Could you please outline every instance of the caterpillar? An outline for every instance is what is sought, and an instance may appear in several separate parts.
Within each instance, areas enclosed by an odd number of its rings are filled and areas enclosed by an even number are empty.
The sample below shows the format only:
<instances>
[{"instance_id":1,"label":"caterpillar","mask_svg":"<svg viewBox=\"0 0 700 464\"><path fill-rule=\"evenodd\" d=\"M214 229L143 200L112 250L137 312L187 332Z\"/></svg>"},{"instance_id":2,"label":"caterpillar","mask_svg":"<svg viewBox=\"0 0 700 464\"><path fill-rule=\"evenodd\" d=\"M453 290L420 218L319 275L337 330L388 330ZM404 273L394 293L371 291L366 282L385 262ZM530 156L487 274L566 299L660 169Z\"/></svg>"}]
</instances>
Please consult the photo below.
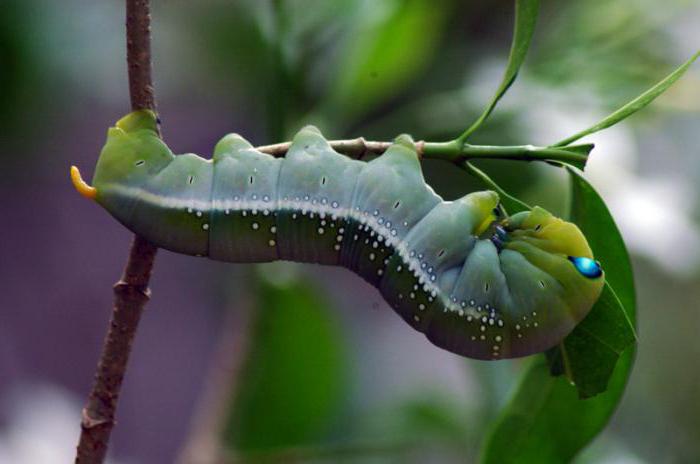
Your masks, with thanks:
<instances>
[{"instance_id":1,"label":"caterpillar","mask_svg":"<svg viewBox=\"0 0 700 464\"><path fill-rule=\"evenodd\" d=\"M212 160L192 154L175 155L157 135L156 115L147 109L128 114L111 127L95 169L91 187L83 181L76 167L71 168L72 181L80 193L93 199L130 230L160 247L176 252L230 262L246 263L282 260L344 266L372 284L403 319L439 347L467 357L486 360L519 357L541 352L559 343L584 318L601 293L605 277L580 229L539 207L507 216L496 193L491 191L474 192L453 201L444 201L424 181L415 145L408 135L399 136L384 154L368 162L352 159L335 151L317 129L309 125L297 133L284 159L260 152L239 135L228 134L216 144Z\"/></svg>"}]
</instances>

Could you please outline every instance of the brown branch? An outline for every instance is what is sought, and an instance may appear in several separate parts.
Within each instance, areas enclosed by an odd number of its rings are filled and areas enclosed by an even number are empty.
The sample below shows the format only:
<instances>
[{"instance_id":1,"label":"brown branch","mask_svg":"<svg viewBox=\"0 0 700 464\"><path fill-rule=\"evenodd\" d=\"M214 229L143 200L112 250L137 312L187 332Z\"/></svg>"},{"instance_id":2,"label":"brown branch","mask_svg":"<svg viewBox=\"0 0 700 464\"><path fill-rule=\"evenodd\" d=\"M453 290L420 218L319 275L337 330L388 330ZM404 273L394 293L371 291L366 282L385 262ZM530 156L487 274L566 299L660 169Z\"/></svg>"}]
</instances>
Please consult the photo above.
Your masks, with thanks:
<instances>
[{"instance_id":1,"label":"brown branch","mask_svg":"<svg viewBox=\"0 0 700 464\"><path fill-rule=\"evenodd\" d=\"M98 464L104 462L111 432L115 424L115 411L133 340L145 305L149 299L148 285L157 249L153 244L138 236L134 236L127 263L121 278L114 286L114 305L108 330L94 380L94 384L82 413L81 432L75 462L82 464ZM127 57L132 110L147 108L155 109L155 103L151 75L150 44L150 12L148 0L126 0L126 13Z\"/></svg>"},{"instance_id":2,"label":"brown branch","mask_svg":"<svg viewBox=\"0 0 700 464\"><path fill-rule=\"evenodd\" d=\"M149 0L126 0L126 28L128 75L129 79L129 89L132 109L155 109L154 89L152 83L151 62L150 25L150 11Z\"/></svg>"}]
</instances>

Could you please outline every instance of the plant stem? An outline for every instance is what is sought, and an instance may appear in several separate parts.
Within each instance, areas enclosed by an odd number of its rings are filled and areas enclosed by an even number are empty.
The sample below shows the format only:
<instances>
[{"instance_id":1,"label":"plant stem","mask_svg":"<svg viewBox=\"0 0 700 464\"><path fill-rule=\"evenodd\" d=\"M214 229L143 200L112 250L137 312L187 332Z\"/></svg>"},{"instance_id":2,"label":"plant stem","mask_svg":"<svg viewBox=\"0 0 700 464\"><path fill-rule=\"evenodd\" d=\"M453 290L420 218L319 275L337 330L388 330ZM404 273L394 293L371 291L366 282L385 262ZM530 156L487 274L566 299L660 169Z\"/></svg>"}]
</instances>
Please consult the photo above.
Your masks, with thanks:
<instances>
[{"instance_id":1,"label":"plant stem","mask_svg":"<svg viewBox=\"0 0 700 464\"><path fill-rule=\"evenodd\" d=\"M75 462L82 464L99 464L104 462L111 432L115 424L115 412L133 341L144 307L149 299L150 292L148 286L157 249L153 244L138 236L134 236L125 269L120 279L114 286L114 303L111 318L94 380L94 384L82 413L81 432ZM150 15L149 0L126 0L126 13L127 56L131 105L133 110L148 108L156 109L151 75L150 30Z\"/></svg>"},{"instance_id":2,"label":"plant stem","mask_svg":"<svg viewBox=\"0 0 700 464\"><path fill-rule=\"evenodd\" d=\"M222 329L217 349L213 356L208 374L205 378L203 392L196 407L186 440L175 462L177 464L213 464L222 462L225 451L222 445L222 432L226 425L227 414L236 395L239 375L248 356L251 342L250 333L253 305L250 295L247 291L242 299L238 294L231 307L227 308L227 313L221 325Z\"/></svg>"},{"instance_id":3,"label":"plant stem","mask_svg":"<svg viewBox=\"0 0 700 464\"><path fill-rule=\"evenodd\" d=\"M430 159L439 159L456 163L476 159L505 159L523 161L531 161L535 160L546 161L577 162L585 162L587 158L586 154L569 151L565 149L527 145L503 146L460 144L457 140L449 142L430 142L420 141L416 143L419 155L423 158ZM368 141L361 137L354 139L329 141L332 148L339 152L355 158L360 159L367 155L379 155L385 152L392 143L380 141ZM285 156L291 145L291 141L277 144L256 147L260 151L278 157Z\"/></svg>"},{"instance_id":4,"label":"plant stem","mask_svg":"<svg viewBox=\"0 0 700 464\"><path fill-rule=\"evenodd\" d=\"M485 173L467 161L463 161L459 166L478 179L499 195L502 203L506 208L508 214L512 214L516 212L533 209L530 206L517 198L510 195L504 190Z\"/></svg>"}]
</instances>

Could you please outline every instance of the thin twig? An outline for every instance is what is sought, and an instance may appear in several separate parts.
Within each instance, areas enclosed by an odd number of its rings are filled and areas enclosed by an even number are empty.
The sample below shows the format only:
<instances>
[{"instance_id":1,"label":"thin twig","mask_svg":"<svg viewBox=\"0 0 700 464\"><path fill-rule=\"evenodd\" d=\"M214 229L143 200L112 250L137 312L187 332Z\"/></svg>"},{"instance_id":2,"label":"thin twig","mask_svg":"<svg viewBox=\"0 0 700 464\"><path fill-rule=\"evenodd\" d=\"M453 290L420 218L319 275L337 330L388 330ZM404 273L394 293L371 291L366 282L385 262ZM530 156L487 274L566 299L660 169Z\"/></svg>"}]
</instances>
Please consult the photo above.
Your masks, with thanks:
<instances>
[{"instance_id":1,"label":"thin twig","mask_svg":"<svg viewBox=\"0 0 700 464\"><path fill-rule=\"evenodd\" d=\"M82 464L99 464L104 462L111 432L115 424L115 411L133 340L145 305L149 299L149 282L157 248L141 237L134 236L127 263L121 279L114 285L114 305L108 330L95 376L94 384L82 413L81 432L75 462ZM155 103L151 75L150 42L150 12L148 0L126 0L126 13L127 55L131 104L133 110L146 108L155 109Z\"/></svg>"},{"instance_id":2,"label":"thin twig","mask_svg":"<svg viewBox=\"0 0 700 464\"><path fill-rule=\"evenodd\" d=\"M356 159L360 159L369 154L373 154L378 155L384 153L390 146L392 142L384 142L366 141L364 138L360 137L355 139L328 141L333 149L341 153ZM260 146L256 148L260 152L269 154L276 157L281 157L285 156L291 146L292 142L284 142L271 145Z\"/></svg>"},{"instance_id":3,"label":"thin twig","mask_svg":"<svg viewBox=\"0 0 700 464\"><path fill-rule=\"evenodd\" d=\"M437 159L456 163L476 159L504 159L522 161L556 161L572 163L584 163L588 157L587 153L573 150L579 146L557 148L526 145L503 146L473 145L456 141L448 142L437 142L417 141L416 146L418 157L428 159ZM361 137L353 139L328 141L331 147L338 152L356 159L361 159L368 155L381 155L391 146L393 142L379 141L369 141ZM292 145L292 141L255 147L259 151L277 157L284 157Z\"/></svg>"}]
</instances>

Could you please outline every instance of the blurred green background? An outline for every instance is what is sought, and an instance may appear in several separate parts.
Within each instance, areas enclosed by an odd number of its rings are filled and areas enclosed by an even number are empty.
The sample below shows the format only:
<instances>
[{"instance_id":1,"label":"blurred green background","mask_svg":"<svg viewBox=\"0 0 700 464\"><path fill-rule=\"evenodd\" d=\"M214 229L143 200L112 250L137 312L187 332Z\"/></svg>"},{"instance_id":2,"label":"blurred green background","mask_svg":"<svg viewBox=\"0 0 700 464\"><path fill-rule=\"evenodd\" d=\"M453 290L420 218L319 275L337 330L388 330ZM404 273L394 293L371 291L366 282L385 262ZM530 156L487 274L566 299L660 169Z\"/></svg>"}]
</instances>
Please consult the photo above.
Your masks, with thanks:
<instances>
[{"instance_id":1,"label":"blurred green background","mask_svg":"<svg viewBox=\"0 0 700 464\"><path fill-rule=\"evenodd\" d=\"M295 462L473 462L492 419L517 383L521 361L485 362L466 360L439 350L401 321L374 290L345 270L280 263L258 266L228 265L160 252L152 285L153 294L137 338L113 434L112 462L124 463L170 462L224 453ZM111 308L111 287L125 261L130 234L95 206L74 193L68 179L68 165L77 163L89 177L108 126L129 110L125 56L123 2L114 0L2 0L0 7L0 155L5 167L1 177L0 286L0 463L70 462L78 436L81 405L89 387ZM513 12L512 1L388 0L206 0L194 1L153 1L153 51L156 93L165 138L175 151L208 154L221 135L236 130L258 145L286 140L305 123L316 123L328 138L358 137L387 141L403 131L432 142L455 137L478 115L497 85L508 54ZM638 289L639 353L626 395L609 428L575 461L579 463L700 463L700 165L700 70L697 66L647 110L589 140L596 143L586 175L609 204L632 254ZM530 55L515 84L473 142L488 144L548 144L583 128L662 78L700 45L700 4L684 0L543 1ZM566 198L566 176L553 167L522 163L480 163L500 183L529 202L562 212ZM452 166L430 161L423 163L427 179L444 198L452 199L483 186Z\"/></svg>"}]
</instances>

